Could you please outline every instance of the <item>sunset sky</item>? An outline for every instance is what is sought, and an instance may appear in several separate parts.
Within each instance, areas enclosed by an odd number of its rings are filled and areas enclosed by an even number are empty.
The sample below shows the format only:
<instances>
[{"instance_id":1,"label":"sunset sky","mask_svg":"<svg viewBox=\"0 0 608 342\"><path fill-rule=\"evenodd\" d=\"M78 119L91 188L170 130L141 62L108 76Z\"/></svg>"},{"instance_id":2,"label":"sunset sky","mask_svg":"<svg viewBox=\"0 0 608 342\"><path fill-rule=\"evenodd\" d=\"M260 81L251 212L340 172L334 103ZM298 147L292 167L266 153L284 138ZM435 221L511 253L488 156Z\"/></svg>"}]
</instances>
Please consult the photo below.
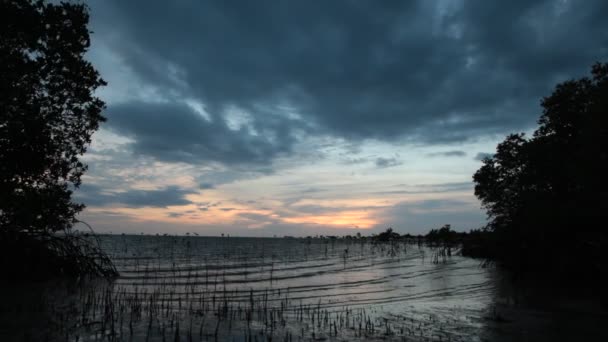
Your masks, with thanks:
<instances>
[{"instance_id":1,"label":"sunset sky","mask_svg":"<svg viewBox=\"0 0 608 342\"><path fill-rule=\"evenodd\" d=\"M608 58L608 21L602 14L608 12L608 1L513 1L505 2L483 1L146 1L90 1L92 40L88 58L109 84L97 93L107 103L107 122L102 125L84 159L90 167L75 198L88 206L80 216L99 232L156 233L256 236L369 234L391 226L399 232L421 233L448 223L460 231L484 225L485 215L473 193L472 175L508 132L533 131L541 111L539 104L557 82L586 75L592 63Z\"/></svg>"}]
</instances>

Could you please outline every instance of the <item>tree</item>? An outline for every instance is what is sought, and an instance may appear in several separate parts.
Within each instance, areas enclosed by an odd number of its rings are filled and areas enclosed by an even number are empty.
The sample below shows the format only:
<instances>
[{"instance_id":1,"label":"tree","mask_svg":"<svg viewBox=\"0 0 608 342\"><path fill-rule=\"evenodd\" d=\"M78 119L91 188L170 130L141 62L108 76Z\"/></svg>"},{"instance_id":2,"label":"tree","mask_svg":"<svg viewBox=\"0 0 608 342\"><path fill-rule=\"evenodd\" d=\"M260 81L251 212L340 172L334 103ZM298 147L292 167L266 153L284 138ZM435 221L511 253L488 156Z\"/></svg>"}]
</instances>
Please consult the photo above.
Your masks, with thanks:
<instances>
[{"instance_id":1,"label":"tree","mask_svg":"<svg viewBox=\"0 0 608 342\"><path fill-rule=\"evenodd\" d=\"M393 231L392 227L391 227L389 228L388 228L383 232L377 235L376 240L385 242L399 239L400 237L399 233Z\"/></svg>"},{"instance_id":2,"label":"tree","mask_svg":"<svg viewBox=\"0 0 608 342\"><path fill-rule=\"evenodd\" d=\"M71 201L72 190L80 185L82 176L87 167L79 158L86 150L91 141L91 136L105 119L101 114L105 104L93 94L97 88L106 84L95 69L84 57L90 43L87 26L89 18L87 7L82 4L62 3L58 4L24 0L0 1L2 20L0 27L0 227L3 241L40 239L58 231L68 231L77 220L76 216L85 206Z\"/></svg>"},{"instance_id":3,"label":"tree","mask_svg":"<svg viewBox=\"0 0 608 342\"><path fill-rule=\"evenodd\" d=\"M432 244L444 245L446 246L456 244L459 237L459 233L455 231L451 230L451 224L444 224L441 228L437 229L431 229L425 238Z\"/></svg>"},{"instance_id":4,"label":"tree","mask_svg":"<svg viewBox=\"0 0 608 342\"><path fill-rule=\"evenodd\" d=\"M539 126L530 139L522 133L509 135L497 148L496 154L483 160L483 165L474 175L475 193L488 213L489 223L486 229L494 236L496 257L507 263L521 267L534 264L548 257L561 262L566 254L574 261L572 254L563 252L567 249L581 257L598 258L602 247L607 245L607 232L604 227L608 213L608 184L605 179L608 171L608 85L608 64L597 64L592 67L591 76L558 84L553 93L542 100L543 113L538 122Z\"/></svg>"}]
</instances>

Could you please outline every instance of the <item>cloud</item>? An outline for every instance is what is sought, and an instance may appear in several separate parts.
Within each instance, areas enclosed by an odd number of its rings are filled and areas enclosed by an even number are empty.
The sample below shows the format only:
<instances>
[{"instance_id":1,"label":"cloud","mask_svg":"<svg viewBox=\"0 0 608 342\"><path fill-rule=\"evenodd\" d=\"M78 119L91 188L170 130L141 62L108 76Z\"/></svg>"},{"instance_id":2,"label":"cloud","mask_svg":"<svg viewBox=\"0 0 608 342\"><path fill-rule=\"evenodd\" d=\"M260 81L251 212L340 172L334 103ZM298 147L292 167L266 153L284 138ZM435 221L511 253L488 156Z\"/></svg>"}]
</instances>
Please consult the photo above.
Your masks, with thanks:
<instances>
[{"instance_id":1,"label":"cloud","mask_svg":"<svg viewBox=\"0 0 608 342\"><path fill-rule=\"evenodd\" d=\"M400 185L394 186L395 190L379 191L369 193L376 195L395 195L404 194L402 195L411 194L435 194L459 192L465 192L473 190L473 182L452 182L450 183L425 184L407 185L402 184Z\"/></svg>"},{"instance_id":2,"label":"cloud","mask_svg":"<svg viewBox=\"0 0 608 342\"><path fill-rule=\"evenodd\" d=\"M347 206L337 206L315 205L294 205L289 207L289 212L285 212L285 215L288 216L295 213L298 214L334 214L347 211L358 211L373 210L379 208L379 206L355 206L351 205Z\"/></svg>"},{"instance_id":3,"label":"cloud","mask_svg":"<svg viewBox=\"0 0 608 342\"><path fill-rule=\"evenodd\" d=\"M211 183L202 183L199 185L200 189L214 189L215 187L215 185Z\"/></svg>"},{"instance_id":4,"label":"cloud","mask_svg":"<svg viewBox=\"0 0 608 342\"><path fill-rule=\"evenodd\" d=\"M178 103L141 103L116 104L107 108L108 128L131 138L132 142L127 144L136 154L151 156L161 161L170 162L182 162L194 164L208 162L218 162L224 164L254 164L265 165L276 156L289 153L296 140L292 133L293 129L289 122L295 120L282 117L267 117L262 126L255 133L243 127L232 129L226 121L219 117L209 121L187 105Z\"/></svg>"},{"instance_id":5,"label":"cloud","mask_svg":"<svg viewBox=\"0 0 608 342\"><path fill-rule=\"evenodd\" d=\"M450 151L440 152L431 153L427 154L428 156L433 157L461 157L466 156L466 152L458 150L454 150Z\"/></svg>"},{"instance_id":6,"label":"cloud","mask_svg":"<svg viewBox=\"0 0 608 342\"><path fill-rule=\"evenodd\" d=\"M478 152L474 158L474 160L476 160L481 161L487 158L492 158L494 154L493 153L489 153L479 152L479 154Z\"/></svg>"},{"instance_id":7,"label":"cloud","mask_svg":"<svg viewBox=\"0 0 608 342\"><path fill-rule=\"evenodd\" d=\"M350 165L363 164L368 162L369 161L368 158L363 158L350 158L344 159L340 162L345 165Z\"/></svg>"},{"instance_id":8,"label":"cloud","mask_svg":"<svg viewBox=\"0 0 608 342\"><path fill-rule=\"evenodd\" d=\"M387 168L397 166L402 164L403 163L395 158L386 158L380 157L375 160L375 163L376 167L381 168Z\"/></svg>"},{"instance_id":9,"label":"cloud","mask_svg":"<svg viewBox=\"0 0 608 342\"><path fill-rule=\"evenodd\" d=\"M137 190L133 189L120 192L108 192L101 188L92 184L86 185L83 184L75 193L75 199L82 202L86 205L99 206L104 206L110 204L120 204L129 208L152 207L165 208L169 206L178 206L192 204L190 200L186 199L185 196L196 192L186 190L173 186L155 190Z\"/></svg>"},{"instance_id":10,"label":"cloud","mask_svg":"<svg viewBox=\"0 0 608 342\"><path fill-rule=\"evenodd\" d=\"M277 222L279 221L275 218L269 215L255 213L245 212L241 212L243 213L238 213L238 215L237 216L246 220L248 220L256 222Z\"/></svg>"},{"instance_id":11,"label":"cloud","mask_svg":"<svg viewBox=\"0 0 608 342\"><path fill-rule=\"evenodd\" d=\"M484 1L435 3L424 1L386 3L374 1L276 4L272 1L257 1L253 3L214 1L185 1L166 3L115 0L91 2L94 39L101 40L142 83L149 85L168 98L179 97L194 99L204 105L206 114L215 120L225 114L227 108L237 108L252 120L255 128L279 135L273 143L264 132L257 137L244 131L233 134L219 121L205 123L177 108L168 132L157 142L140 130L135 146L140 153L152 153L162 158L199 161L205 159L230 163L241 158L260 164L284 152L288 153L293 142L290 132L305 123L315 127L317 134L328 134L356 141L363 139L393 140L404 139L428 144L470 140L476 137L526 129L533 125L539 113L538 99L547 94L557 81L584 74L592 62L608 58L608 21L604 20L608 5L601 0L580 3L546 1L515 1L498 4ZM216 141L227 132L225 158L219 152L222 145ZM169 134L184 145L162 146ZM152 123L138 121L149 130ZM180 140L179 130L185 130L186 136ZM200 130L198 139L188 134ZM278 121L273 112L284 113ZM303 120L284 120L286 116Z\"/></svg>"}]
</instances>

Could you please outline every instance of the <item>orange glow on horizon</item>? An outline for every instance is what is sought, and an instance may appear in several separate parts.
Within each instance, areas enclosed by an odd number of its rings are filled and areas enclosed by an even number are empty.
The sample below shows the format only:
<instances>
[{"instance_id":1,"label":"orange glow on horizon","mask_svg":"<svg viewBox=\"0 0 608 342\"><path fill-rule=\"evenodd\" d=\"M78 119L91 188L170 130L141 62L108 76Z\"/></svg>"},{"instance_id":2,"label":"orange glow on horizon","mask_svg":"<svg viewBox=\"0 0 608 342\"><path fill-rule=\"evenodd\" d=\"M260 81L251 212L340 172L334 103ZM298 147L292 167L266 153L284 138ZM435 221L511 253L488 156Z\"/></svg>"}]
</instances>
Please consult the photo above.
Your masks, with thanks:
<instances>
[{"instance_id":1,"label":"orange glow on horizon","mask_svg":"<svg viewBox=\"0 0 608 342\"><path fill-rule=\"evenodd\" d=\"M207 224L235 224L244 225L250 228L261 228L276 221L290 224L321 225L338 228L351 228L370 229L380 222L372 216L373 212L368 210L347 210L343 211L310 215L301 215L297 213L284 213L280 215L269 209L265 210L253 209L245 207L231 207L229 211L221 208L210 208L205 211L200 211L195 205L179 206L180 207L158 208L145 207L141 208L129 208L121 207L115 208L90 208L91 211L106 211L110 209L112 212L130 217L134 221L142 222L151 221L157 221L169 223L177 223L193 225L202 223ZM252 214L260 216L260 222L250 222L243 214ZM265 221L263 217L269 218Z\"/></svg>"},{"instance_id":2,"label":"orange glow on horizon","mask_svg":"<svg viewBox=\"0 0 608 342\"><path fill-rule=\"evenodd\" d=\"M342 212L323 215L312 215L291 217L283 218L282 220L287 223L304 224L311 224L331 226L339 228L354 228L369 229L378 224L377 220L370 216L370 212L366 211L346 211Z\"/></svg>"}]
</instances>

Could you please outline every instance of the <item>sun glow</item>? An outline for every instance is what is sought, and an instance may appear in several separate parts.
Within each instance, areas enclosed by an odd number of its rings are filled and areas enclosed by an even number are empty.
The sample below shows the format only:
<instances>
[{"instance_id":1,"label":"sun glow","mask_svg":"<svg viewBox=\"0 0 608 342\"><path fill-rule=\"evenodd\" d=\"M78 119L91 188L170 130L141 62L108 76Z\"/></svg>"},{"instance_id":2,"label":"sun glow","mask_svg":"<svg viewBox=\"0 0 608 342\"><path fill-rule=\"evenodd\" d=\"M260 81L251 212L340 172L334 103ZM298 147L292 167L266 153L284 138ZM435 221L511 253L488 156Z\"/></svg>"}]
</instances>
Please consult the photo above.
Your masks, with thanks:
<instances>
[{"instance_id":1,"label":"sun glow","mask_svg":"<svg viewBox=\"0 0 608 342\"><path fill-rule=\"evenodd\" d=\"M291 217L283 218L283 221L288 223L303 224L311 224L331 226L338 228L354 228L369 229L379 223L371 214L369 211L345 211L336 213L316 215L311 215Z\"/></svg>"}]
</instances>

